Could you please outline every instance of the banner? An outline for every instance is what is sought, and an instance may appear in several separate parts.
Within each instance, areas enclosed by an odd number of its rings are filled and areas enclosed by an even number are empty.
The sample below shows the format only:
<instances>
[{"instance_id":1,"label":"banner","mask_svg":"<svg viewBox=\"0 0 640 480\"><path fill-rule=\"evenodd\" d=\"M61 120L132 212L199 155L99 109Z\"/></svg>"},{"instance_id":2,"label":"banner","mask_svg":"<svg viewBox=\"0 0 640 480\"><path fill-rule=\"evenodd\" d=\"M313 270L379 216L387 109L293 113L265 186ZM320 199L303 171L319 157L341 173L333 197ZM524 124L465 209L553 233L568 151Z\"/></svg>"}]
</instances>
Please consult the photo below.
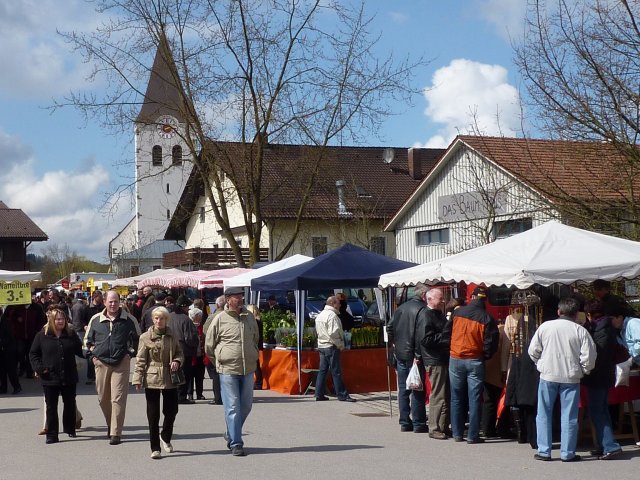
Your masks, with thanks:
<instances>
[{"instance_id":1,"label":"banner","mask_svg":"<svg viewBox=\"0 0 640 480\"><path fill-rule=\"evenodd\" d=\"M19 282L0 282L0 304L9 305L16 305L31 304L31 290L29 282Z\"/></svg>"}]
</instances>

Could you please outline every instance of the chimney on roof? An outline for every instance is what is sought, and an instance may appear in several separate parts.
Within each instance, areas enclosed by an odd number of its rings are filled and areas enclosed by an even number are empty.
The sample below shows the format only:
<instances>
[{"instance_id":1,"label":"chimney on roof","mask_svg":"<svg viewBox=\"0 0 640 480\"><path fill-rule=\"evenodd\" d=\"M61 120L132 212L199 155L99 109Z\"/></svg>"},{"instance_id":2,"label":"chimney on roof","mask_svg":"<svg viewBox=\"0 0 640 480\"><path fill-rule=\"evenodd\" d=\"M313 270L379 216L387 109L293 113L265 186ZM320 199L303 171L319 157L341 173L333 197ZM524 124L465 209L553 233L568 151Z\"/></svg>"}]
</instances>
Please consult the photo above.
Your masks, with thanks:
<instances>
[{"instance_id":1,"label":"chimney on roof","mask_svg":"<svg viewBox=\"0 0 640 480\"><path fill-rule=\"evenodd\" d=\"M410 148L408 150L408 169L410 177L415 180L419 180L423 178L422 171L422 152L426 149Z\"/></svg>"},{"instance_id":2,"label":"chimney on roof","mask_svg":"<svg viewBox=\"0 0 640 480\"><path fill-rule=\"evenodd\" d=\"M338 206L337 211L339 216L351 216L353 213L348 212L346 208L344 190L346 183L344 180L338 180L335 182L338 194Z\"/></svg>"}]
</instances>

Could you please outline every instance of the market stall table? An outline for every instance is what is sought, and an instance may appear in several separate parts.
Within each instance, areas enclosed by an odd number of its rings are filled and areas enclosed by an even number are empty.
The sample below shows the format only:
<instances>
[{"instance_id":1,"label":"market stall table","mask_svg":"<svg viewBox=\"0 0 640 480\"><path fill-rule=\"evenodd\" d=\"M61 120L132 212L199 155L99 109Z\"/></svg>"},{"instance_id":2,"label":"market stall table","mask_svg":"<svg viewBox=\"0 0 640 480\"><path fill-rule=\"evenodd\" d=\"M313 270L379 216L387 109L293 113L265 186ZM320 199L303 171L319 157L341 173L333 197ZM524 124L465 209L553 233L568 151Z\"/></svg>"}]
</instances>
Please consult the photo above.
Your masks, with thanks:
<instances>
[{"instance_id":1,"label":"market stall table","mask_svg":"<svg viewBox=\"0 0 640 480\"><path fill-rule=\"evenodd\" d=\"M359 348L361 349L342 350L341 355L341 362L343 379L349 393L362 393L378 391L384 391L388 389L387 376L387 356L385 348ZM261 350L261 364L264 381L263 387L286 394L299 394L297 354L296 350L276 349ZM302 350L301 355L301 369L302 391L304 392L315 374L314 370L319 368L319 354L317 350ZM396 381L395 370L391 369L391 386L395 391ZM305 374L304 370L312 370ZM328 378L332 378L329 373Z\"/></svg>"}]
</instances>

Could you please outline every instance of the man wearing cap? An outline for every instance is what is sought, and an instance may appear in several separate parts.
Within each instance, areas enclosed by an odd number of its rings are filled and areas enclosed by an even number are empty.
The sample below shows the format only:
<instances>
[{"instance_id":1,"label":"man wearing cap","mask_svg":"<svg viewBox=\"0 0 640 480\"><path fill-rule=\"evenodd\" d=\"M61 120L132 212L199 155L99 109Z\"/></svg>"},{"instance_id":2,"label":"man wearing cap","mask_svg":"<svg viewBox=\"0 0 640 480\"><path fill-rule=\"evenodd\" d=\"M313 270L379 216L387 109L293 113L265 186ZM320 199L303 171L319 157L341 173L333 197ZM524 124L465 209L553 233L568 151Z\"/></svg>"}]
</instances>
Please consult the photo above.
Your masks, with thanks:
<instances>
[{"instance_id":1,"label":"man wearing cap","mask_svg":"<svg viewBox=\"0 0 640 480\"><path fill-rule=\"evenodd\" d=\"M453 439L458 442L462 441L468 401L469 423L467 438L467 443L474 444L484 442L479 436L481 413L481 399L483 390L484 374L484 361L490 359L497 351L499 340L499 333L496 322L486 311L485 305L486 297L486 289L477 286L472 293L472 301L467 305L455 310L451 321L446 324L442 334L446 340L450 339L449 377L451 392L451 423Z\"/></svg>"},{"instance_id":2,"label":"man wearing cap","mask_svg":"<svg viewBox=\"0 0 640 480\"><path fill-rule=\"evenodd\" d=\"M188 308L192 303L186 295L181 295L177 298L174 311L170 313L169 327L179 341L183 351L184 357L184 362L182 366L185 377L185 384L178 387L179 404L195 404L194 400L188 397L188 391L194 377L193 368L193 357L197 355L197 350L199 342L197 328L191 320L188 314ZM153 309L148 310L153 311Z\"/></svg>"},{"instance_id":3,"label":"man wearing cap","mask_svg":"<svg viewBox=\"0 0 640 480\"><path fill-rule=\"evenodd\" d=\"M243 301L244 288L238 287L229 287L224 292L226 303L224 310L213 319L206 333L205 351L210 360L215 362L217 371L220 377L221 391L224 407L226 426L225 438L228 447L234 456L246 456L242 435L242 428L252 408L253 395L254 373L259 356L258 347L259 336L257 323L253 315L244 308Z\"/></svg>"}]
</instances>

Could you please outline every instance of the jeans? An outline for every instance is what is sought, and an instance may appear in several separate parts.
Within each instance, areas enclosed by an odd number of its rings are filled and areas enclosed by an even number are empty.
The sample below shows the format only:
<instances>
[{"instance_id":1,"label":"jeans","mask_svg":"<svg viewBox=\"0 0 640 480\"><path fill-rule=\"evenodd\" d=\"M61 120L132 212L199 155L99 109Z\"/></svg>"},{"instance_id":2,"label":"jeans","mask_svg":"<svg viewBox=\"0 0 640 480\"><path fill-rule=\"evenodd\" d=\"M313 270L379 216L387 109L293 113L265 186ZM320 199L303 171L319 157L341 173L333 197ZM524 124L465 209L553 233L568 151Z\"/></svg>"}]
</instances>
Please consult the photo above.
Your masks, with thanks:
<instances>
[{"instance_id":1,"label":"jeans","mask_svg":"<svg viewBox=\"0 0 640 480\"><path fill-rule=\"evenodd\" d=\"M329 369L331 372L333 383L338 399L343 400L349 396L342 380L342 377L340 361L340 350L335 347L330 347L326 348L318 348L320 358L319 369L316 381L316 398L322 398L324 394L326 378Z\"/></svg>"},{"instance_id":2,"label":"jeans","mask_svg":"<svg viewBox=\"0 0 640 480\"><path fill-rule=\"evenodd\" d=\"M397 364L398 392L399 418L400 425L406 427L413 427L413 430L426 427L426 396L425 391L406 390L406 380L414 361L405 361L398 359ZM425 378L425 371L424 366L421 362L418 366L423 382Z\"/></svg>"},{"instance_id":3,"label":"jeans","mask_svg":"<svg viewBox=\"0 0 640 480\"><path fill-rule=\"evenodd\" d=\"M621 448L619 444L615 439L613 433L611 420L608 405L608 388L588 387L588 409L591 420L594 426L596 439L596 447L606 453L617 451Z\"/></svg>"},{"instance_id":4,"label":"jeans","mask_svg":"<svg viewBox=\"0 0 640 480\"><path fill-rule=\"evenodd\" d=\"M478 440L481 417L481 399L483 391L484 373L484 361L479 359L459 359L451 357L449 367L449 378L451 390L451 423L453 436L462 438L467 411L469 415L469 425L467 437L468 441Z\"/></svg>"},{"instance_id":5,"label":"jeans","mask_svg":"<svg viewBox=\"0 0 640 480\"><path fill-rule=\"evenodd\" d=\"M561 449L560 453L561 459L566 460L574 458L577 443L579 394L580 383L559 383L546 381L541 378L539 383L538 394L538 405L536 421L538 450L540 455L550 457L552 444L552 420L554 404L558 396L560 397L561 419Z\"/></svg>"},{"instance_id":6,"label":"jeans","mask_svg":"<svg viewBox=\"0 0 640 480\"><path fill-rule=\"evenodd\" d=\"M232 448L235 446L243 447L242 432L242 428L252 408L253 395L254 373L244 375L237 375L219 374L220 379L221 391L224 408L228 442L227 447Z\"/></svg>"}]
</instances>

